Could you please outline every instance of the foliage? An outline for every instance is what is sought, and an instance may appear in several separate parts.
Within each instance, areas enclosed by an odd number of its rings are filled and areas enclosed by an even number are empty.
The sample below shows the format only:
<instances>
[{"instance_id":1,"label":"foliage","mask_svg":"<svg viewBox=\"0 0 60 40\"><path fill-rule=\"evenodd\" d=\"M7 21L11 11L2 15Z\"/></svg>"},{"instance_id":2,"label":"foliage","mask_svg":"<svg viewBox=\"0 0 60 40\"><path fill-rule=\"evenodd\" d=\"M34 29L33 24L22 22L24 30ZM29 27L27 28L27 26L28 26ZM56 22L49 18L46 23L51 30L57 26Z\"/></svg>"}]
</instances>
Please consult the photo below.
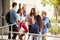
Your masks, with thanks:
<instances>
[{"instance_id":1,"label":"foliage","mask_svg":"<svg viewBox=\"0 0 60 40\"><path fill-rule=\"evenodd\" d=\"M59 6L60 6L60 0L42 0L42 2L41 3L45 6L45 5L49 4L50 5L54 7L55 7L55 14L56 14L55 16L57 17L57 15L60 16L60 9ZM58 12L56 13L56 12ZM58 13L58 14L57 14ZM56 19L57 19L57 18Z\"/></svg>"},{"instance_id":2,"label":"foliage","mask_svg":"<svg viewBox=\"0 0 60 40\"><path fill-rule=\"evenodd\" d=\"M58 14L60 17L60 8L59 10L59 14Z\"/></svg>"},{"instance_id":3,"label":"foliage","mask_svg":"<svg viewBox=\"0 0 60 40\"><path fill-rule=\"evenodd\" d=\"M56 19L56 17L52 18L49 20L53 23L55 23ZM60 23L60 16L58 16L58 23Z\"/></svg>"},{"instance_id":4,"label":"foliage","mask_svg":"<svg viewBox=\"0 0 60 40\"><path fill-rule=\"evenodd\" d=\"M60 6L60 0L42 0L42 2L41 3L45 6L46 5L48 4L52 6L55 7L55 12L57 12L58 13L59 12L60 13L59 6ZM51 32L51 33L60 33L60 26L58 26L58 30L57 31L55 25L53 25L49 28L49 32ZM60 17L56 18L57 16L54 18L51 19L51 22L55 22L57 18L58 19L58 23L60 23ZM58 10L59 10L59 11ZM60 14L59 14L60 15Z\"/></svg>"},{"instance_id":5,"label":"foliage","mask_svg":"<svg viewBox=\"0 0 60 40\"><path fill-rule=\"evenodd\" d=\"M49 32L53 33L51 34L56 34L60 33L60 26L58 26L58 30L57 31L55 26L51 26L48 30L49 30Z\"/></svg>"},{"instance_id":6,"label":"foliage","mask_svg":"<svg viewBox=\"0 0 60 40\"><path fill-rule=\"evenodd\" d=\"M58 31L60 34L60 26L58 26Z\"/></svg>"},{"instance_id":7,"label":"foliage","mask_svg":"<svg viewBox=\"0 0 60 40\"><path fill-rule=\"evenodd\" d=\"M53 6L56 7L60 4L60 0L42 0L42 4L44 5L48 4Z\"/></svg>"}]
</instances>

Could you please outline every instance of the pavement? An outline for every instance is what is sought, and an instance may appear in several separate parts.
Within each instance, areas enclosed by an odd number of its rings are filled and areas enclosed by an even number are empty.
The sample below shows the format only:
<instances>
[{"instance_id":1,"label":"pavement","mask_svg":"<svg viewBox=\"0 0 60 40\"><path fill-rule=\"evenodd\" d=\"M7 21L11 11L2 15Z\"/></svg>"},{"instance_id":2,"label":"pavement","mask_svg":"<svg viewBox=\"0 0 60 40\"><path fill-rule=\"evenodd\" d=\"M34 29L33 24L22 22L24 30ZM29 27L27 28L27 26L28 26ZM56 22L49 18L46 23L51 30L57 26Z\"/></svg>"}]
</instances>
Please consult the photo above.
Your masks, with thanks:
<instances>
[{"instance_id":1,"label":"pavement","mask_svg":"<svg viewBox=\"0 0 60 40\"><path fill-rule=\"evenodd\" d=\"M60 40L60 38L48 37L46 37L46 40ZM8 39L8 35L2 35L4 36L0 35L0 40L7 39L6 40ZM27 36L23 37L26 38L24 40L28 40L27 38L29 37ZM16 39L16 40L20 40L18 38L18 35ZM31 36L29 40L33 40L32 39ZM60 34L57 35L60 36ZM49 33L49 35L50 35L50 34ZM2 38L3 38L4 39L2 39Z\"/></svg>"}]
</instances>

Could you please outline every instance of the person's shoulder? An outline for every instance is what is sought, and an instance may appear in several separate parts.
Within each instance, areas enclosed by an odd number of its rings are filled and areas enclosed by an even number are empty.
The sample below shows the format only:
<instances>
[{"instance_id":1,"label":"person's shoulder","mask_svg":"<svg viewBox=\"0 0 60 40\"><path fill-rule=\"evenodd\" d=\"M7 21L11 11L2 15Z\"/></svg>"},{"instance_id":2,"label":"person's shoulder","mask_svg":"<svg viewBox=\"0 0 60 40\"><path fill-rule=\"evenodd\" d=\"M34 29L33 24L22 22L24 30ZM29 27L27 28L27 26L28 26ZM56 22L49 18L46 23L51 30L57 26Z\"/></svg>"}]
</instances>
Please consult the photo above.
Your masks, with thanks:
<instances>
[{"instance_id":1,"label":"person's shoulder","mask_svg":"<svg viewBox=\"0 0 60 40\"><path fill-rule=\"evenodd\" d=\"M17 12L13 9L10 9L10 12Z\"/></svg>"},{"instance_id":2,"label":"person's shoulder","mask_svg":"<svg viewBox=\"0 0 60 40\"><path fill-rule=\"evenodd\" d=\"M47 16L46 18L48 18Z\"/></svg>"},{"instance_id":3,"label":"person's shoulder","mask_svg":"<svg viewBox=\"0 0 60 40\"><path fill-rule=\"evenodd\" d=\"M18 12L17 15L19 15Z\"/></svg>"},{"instance_id":4,"label":"person's shoulder","mask_svg":"<svg viewBox=\"0 0 60 40\"><path fill-rule=\"evenodd\" d=\"M47 16L46 19L49 19Z\"/></svg>"},{"instance_id":5,"label":"person's shoulder","mask_svg":"<svg viewBox=\"0 0 60 40\"><path fill-rule=\"evenodd\" d=\"M50 19L47 17L45 17L45 19Z\"/></svg>"},{"instance_id":6,"label":"person's shoulder","mask_svg":"<svg viewBox=\"0 0 60 40\"><path fill-rule=\"evenodd\" d=\"M48 21L50 19L47 17L44 19Z\"/></svg>"}]
</instances>

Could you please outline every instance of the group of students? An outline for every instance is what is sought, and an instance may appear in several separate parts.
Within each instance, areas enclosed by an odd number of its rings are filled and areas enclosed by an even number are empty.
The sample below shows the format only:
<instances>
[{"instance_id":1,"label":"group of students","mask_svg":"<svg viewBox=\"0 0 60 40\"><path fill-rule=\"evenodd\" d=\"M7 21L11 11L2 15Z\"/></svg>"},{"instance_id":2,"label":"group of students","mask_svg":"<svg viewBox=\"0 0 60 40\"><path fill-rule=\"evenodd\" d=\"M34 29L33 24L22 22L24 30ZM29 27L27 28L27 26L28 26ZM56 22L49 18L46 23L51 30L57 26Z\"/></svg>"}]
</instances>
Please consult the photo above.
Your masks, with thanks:
<instances>
[{"instance_id":1,"label":"group of students","mask_svg":"<svg viewBox=\"0 0 60 40\"><path fill-rule=\"evenodd\" d=\"M17 32L19 32L22 27L24 28L24 33L28 33L29 32L30 33L41 34L45 35L47 31L49 21L48 17L45 16L47 15L45 11L42 11L42 18L40 15L36 15L36 11L35 8L32 8L30 13L28 14L30 15L26 15L26 11L22 8L18 9L16 13L15 9L17 8L17 3L13 2L15 3L12 3L12 9L10 11L10 19L8 20L10 20L9 24L14 24L12 27L12 31ZM33 40L40 40L40 37L38 36L33 36ZM13 33L13 35L12 39L16 39L17 33ZM24 40L23 39L24 34L22 34L19 36L20 40ZM10 32L8 38L11 39L11 34ZM43 35L42 40L46 40L46 39ZM25 23L26 22L28 22L27 26L28 24L28 29ZM11 31L11 25L9 28L9 31ZM30 35L29 34L29 36L30 36Z\"/></svg>"}]
</instances>

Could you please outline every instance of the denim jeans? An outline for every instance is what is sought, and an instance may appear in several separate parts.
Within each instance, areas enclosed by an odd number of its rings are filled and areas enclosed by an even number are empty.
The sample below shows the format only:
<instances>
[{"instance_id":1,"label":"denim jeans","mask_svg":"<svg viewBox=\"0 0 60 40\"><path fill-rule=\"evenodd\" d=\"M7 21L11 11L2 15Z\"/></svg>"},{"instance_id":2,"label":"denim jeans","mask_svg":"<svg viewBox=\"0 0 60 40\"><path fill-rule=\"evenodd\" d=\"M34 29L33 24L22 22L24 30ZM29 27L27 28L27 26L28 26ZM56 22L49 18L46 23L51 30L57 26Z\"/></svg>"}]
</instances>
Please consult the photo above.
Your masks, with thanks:
<instances>
[{"instance_id":1,"label":"denim jeans","mask_svg":"<svg viewBox=\"0 0 60 40\"><path fill-rule=\"evenodd\" d=\"M40 36L33 36L33 40L40 40Z\"/></svg>"}]
</instances>

